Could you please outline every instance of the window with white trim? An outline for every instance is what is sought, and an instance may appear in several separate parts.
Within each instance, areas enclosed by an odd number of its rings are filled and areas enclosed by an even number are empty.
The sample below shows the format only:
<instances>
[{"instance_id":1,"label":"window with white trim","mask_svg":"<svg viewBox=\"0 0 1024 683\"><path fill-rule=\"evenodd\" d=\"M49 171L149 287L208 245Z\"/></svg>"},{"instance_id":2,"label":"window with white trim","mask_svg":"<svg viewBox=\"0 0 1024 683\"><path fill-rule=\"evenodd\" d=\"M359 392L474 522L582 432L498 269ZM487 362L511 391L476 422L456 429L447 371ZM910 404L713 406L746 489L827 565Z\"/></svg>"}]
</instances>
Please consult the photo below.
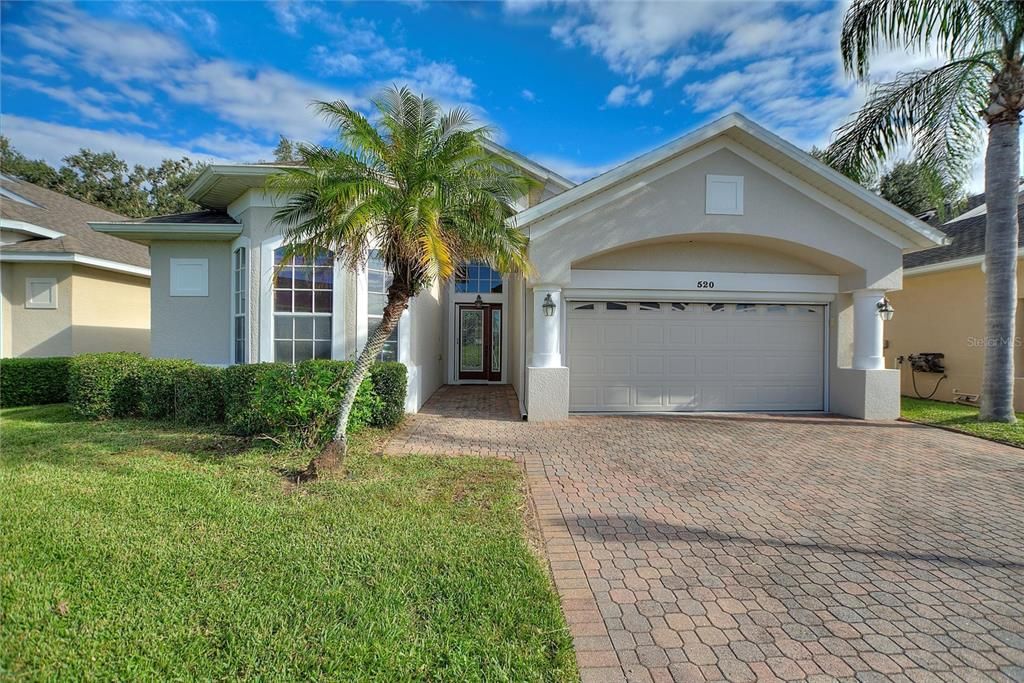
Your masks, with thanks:
<instances>
[{"instance_id":1,"label":"window with white trim","mask_svg":"<svg viewBox=\"0 0 1024 683\"><path fill-rule=\"evenodd\" d=\"M296 363L311 359L330 359L332 348L332 328L334 273L334 256L332 252L322 251L312 260L297 255L286 261L284 246L274 251L275 276L273 286L274 326L274 362Z\"/></svg>"},{"instance_id":2,"label":"window with white trim","mask_svg":"<svg viewBox=\"0 0 1024 683\"><path fill-rule=\"evenodd\" d=\"M45 278L31 277L26 279L25 300L25 308L32 309L57 309L57 282L56 278Z\"/></svg>"},{"instance_id":3,"label":"window with white trim","mask_svg":"<svg viewBox=\"0 0 1024 683\"><path fill-rule=\"evenodd\" d=\"M232 260L233 344L233 362L239 364L247 362L247 317L248 295L247 247L239 247L234 250Z\"/></svg>"},{"instance_id":4,"label":"window with white trim","mask_svg":"<svg viewBox=\"0 0 1024 683\"><path fill-rule=\"evenodd\" d=\"M377 249L371 249L368 254L367 267L367 334L371 335L383 318L383 312L387 302L387 294L393 279L383 260L381 251ZM398 355L399 323L385 342L377 360L382 361L398 361Z\"/></svg>"}]
</instances>

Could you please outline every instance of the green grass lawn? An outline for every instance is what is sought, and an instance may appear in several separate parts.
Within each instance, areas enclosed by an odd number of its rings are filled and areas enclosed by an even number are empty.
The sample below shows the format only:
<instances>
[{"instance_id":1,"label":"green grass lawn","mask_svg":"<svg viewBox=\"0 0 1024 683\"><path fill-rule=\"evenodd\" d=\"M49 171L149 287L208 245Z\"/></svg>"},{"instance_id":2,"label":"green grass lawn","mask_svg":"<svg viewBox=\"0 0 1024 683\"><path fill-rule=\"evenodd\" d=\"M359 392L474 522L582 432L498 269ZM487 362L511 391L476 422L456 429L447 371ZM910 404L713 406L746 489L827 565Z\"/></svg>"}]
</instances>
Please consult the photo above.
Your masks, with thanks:
<instances>
[{"instance_id":1,"label":"green grass lawn","mask_svg":"<svg viewBox=\"0 0 1024 683\"><path fill-rule=\"evenodd\" d=\"M1024 447L1024 413L1018 413L1019 422L1013 425L1001 423L985 423L977 421L978 409L971 406L907 397L902 397L902 417L910 421L944 427L976 436L1000 441Z\"/></svg>"},{"instance_id":2,"label":"green grass lawn","mask_svg":"<svg viewBox=\"0 0 1024 683\"><path fill-rule=\"evenodd\" d=\"M375 434L354 443L347 476L295 488L277 473L302 466L307 456L207 432L138 421L83 422L65 406L0 410L0 680L265 679L513 681L568 680L577 677L571 641L550 582L524 537L522 476L511 462L465 458L381 458L370 454Z\"/></svg>"}]
</instances>

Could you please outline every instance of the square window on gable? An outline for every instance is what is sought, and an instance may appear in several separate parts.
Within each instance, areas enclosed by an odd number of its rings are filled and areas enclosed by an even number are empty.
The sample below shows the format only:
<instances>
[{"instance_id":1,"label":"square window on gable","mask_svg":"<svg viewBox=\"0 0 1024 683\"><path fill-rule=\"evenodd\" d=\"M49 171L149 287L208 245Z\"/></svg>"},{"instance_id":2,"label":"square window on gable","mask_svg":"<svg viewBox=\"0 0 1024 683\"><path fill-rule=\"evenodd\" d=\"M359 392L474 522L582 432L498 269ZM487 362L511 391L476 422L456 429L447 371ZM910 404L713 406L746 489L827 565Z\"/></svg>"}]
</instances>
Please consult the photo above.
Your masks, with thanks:
<instances>
[{"instance_id":1,"label":"square window on gable","mask_svg":"<svg viewBox=\"0 0 1024 683\"><path fill-rule=\"evenodd\" d=\"M706 214L743 215L744 211L744 189L743 176L706 175Z\"/></svg>"}]
</instances>

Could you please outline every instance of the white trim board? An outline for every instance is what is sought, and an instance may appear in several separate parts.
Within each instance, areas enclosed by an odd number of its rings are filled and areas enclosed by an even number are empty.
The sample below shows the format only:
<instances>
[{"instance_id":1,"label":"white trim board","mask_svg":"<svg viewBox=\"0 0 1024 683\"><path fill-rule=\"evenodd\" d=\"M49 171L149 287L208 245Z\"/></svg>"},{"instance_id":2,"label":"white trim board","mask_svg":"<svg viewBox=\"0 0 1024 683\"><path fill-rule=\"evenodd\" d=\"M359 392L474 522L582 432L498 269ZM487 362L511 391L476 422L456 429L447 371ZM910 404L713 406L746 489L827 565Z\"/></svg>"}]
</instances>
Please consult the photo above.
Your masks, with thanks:
<instances>
[{"instance_id":1,"label":"white trim board","mask_svg":"<svg viewBox=\"0 0 1024 683\"><path fill-rule=\"evenodd\" d=\"M72 253L12 253L5 251L0 253L0 262L68 263L92 267L100 269L136 275L141 277L150 278L151 274L151 269L109 260Z\"/></svg>"},{"instance_id":2,"label":"white trim board","mask_svg":"<svg viewBox=\"0 0 1024 683\"><path fill-rule=\"evenodd\" d=\"M64 233L41 226L23 221L4 218L0 218L0 229L9 230L15 232L19 232L28 234L43 238L52 239L63 237Z\"/></svg>"},{"instance_id":3,"label":"white trim board","mask_svg":"<svg viewBox=\"0 0 1024 683\"><path fill-rule=\"evenodd\" d=\"M665 290L711 292L722 292L818 293L833 294L838 293L838 276L828 275L716 272L609 270L574 270L570 274L570 287L574 289L595 288L617 290Z\"/></svg>"}]
</instances>

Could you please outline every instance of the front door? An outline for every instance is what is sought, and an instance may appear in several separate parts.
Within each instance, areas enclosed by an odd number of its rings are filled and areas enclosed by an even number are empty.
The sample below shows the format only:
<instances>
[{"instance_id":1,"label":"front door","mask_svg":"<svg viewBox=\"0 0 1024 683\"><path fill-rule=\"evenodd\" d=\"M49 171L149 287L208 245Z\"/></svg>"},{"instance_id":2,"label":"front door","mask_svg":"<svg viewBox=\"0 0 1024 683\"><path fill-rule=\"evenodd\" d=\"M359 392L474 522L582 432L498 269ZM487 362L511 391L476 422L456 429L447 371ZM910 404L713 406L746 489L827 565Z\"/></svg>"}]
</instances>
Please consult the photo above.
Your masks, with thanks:
<instances>
[{"instance_id":1,"label":"front door","mask_svg":"<svg viewBox=\"0 0 1024 683\"><path fill-rule=\"evenodd\" d=\"M458 304L457 309L457 344L458 380L501 381L502 353L501 345L502 333L502 310L500 304L485 304L479 307L473 304Z\"/></svg>"}]
</instances>

